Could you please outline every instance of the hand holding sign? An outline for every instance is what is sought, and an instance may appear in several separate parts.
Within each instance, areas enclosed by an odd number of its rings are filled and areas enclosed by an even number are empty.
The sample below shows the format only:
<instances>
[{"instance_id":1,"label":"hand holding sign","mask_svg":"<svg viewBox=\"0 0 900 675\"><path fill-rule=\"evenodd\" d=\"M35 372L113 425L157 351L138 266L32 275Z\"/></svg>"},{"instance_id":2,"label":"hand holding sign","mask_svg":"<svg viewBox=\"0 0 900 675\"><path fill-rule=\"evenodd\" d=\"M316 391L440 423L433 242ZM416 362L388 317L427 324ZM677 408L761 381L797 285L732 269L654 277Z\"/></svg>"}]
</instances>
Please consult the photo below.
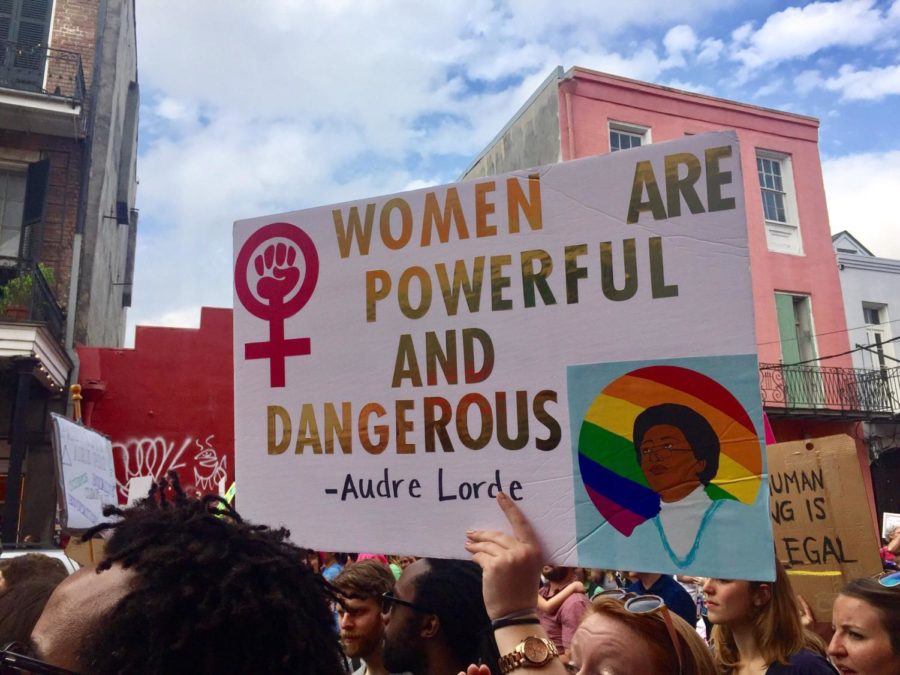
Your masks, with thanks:
<instances>
[{"instance_id":1,"label":"hand holding sign","mask_svg":"<svg viewBox=\"0 0 900 675\"><path fill-rule=\"evenodd\" d=\"M522 512L506 494L498 493L497 502L514 530L512 536L502 532L476 530L467 532L466 549L473 554L473 560L483 568L483 590L485 606L489 617L493 619L520 611L534 608L536 595L543 559L541 547L536 534Z\"/></svg>"}]
</instances>

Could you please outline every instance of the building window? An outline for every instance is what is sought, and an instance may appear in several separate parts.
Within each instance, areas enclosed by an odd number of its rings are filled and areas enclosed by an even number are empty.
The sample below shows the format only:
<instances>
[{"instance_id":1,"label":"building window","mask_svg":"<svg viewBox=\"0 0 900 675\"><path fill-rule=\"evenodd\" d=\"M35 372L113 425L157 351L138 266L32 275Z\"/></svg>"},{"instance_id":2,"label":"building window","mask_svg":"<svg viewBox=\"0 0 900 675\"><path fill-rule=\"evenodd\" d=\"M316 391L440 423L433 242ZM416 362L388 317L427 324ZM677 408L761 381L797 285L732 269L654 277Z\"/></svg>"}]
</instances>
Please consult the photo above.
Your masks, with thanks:
<instances>
[{"instance_id":1,"label":"building window","mask_svg":"<svg viewBox=\"0 0 900 675\"><path fill-rule=\"evenodd\" d=\"M758 150L756 158L768 247L770 251L793 254L802 254L802 247L793 182L791 160L788 155Z\"/></svg>"},{"instance_id":2,"label":"building window","mask_svg":"<svg viewBox=\"0 0 900 675\"><path fill-rule=\"evenodd\" d=\"M894 355L893 342L891 342L890 323L887 314L887 306L868 303L864 303L862 307L866 333L866 344L863 350L864 357L863 362L865 367L872 369L883 369L897 365Z\"/></svg>"},{"instance_id":3,"label":"building window","mask_svg":"<svg viewBox=\"0 0 900 675\"><path fill-rule=\"evenodd\" d=\"M17 257L19 255L26 186L26 172L0 168L0 256Z\"/></svg>"},{"instance_id":4,"label":"building window","mask_svg":"<svg viewBox=\"0 0 900 675\"><path fill-rule=\"evenodd\" d=\"M650 143L649 130L648 128L635 125L611 121L609 124L609 132L610 152L629 149Z\"/></svg>"},{"instance_id":5,"label":"building window","mask_svg":"<svg viewBox=\"0 0 900 675\"><path fill-rule=\"evenodd\" d=\"M817 353L812 322L811 302L809 296L780 293L775 293L776 307L782 351L782 362L788 365L803 361L809 361L817 358Z\"/></svg>"}]
</instances>

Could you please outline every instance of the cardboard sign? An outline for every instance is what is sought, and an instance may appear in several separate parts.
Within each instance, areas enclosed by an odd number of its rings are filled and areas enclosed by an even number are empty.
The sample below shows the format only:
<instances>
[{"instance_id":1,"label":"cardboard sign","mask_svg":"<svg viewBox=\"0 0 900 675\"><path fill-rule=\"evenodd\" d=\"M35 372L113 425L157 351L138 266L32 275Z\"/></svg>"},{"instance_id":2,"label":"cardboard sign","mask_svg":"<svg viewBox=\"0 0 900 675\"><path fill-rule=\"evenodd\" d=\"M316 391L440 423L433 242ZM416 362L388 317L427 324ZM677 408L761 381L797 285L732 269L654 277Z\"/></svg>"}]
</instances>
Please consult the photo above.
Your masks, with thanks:
<instances>
[{"instance_id":1,"label":"cardboard sign","mask_svg":"<svg viewBox=\"0 0 900 675\"><path fill-rule=\"evenodd\" d=\"M462 557L467 528L509 529L493 498L501 489L519 504L538 530L548 558L560 564L763 579L773 574L746 226L737 135L721 132L486 179L235 222L235 452L240 511L252 519L290 527L295 541L316 549Z\"/></svg>"},{"instance_id":2,"label":"cardboard sign","mask_svg":"<svg viewBox=\"0 0 900 675\"><path fill-rule=\"evenodd\" d=\"M768 447L770 501L777 556L787 570L794 588L809 604L817 621L830 622L833 602L841 585L854 578L874 575L881 571L878 539L872 523L855 444L849 435L837 435L817 439L776 444Z\"/></svg>"},{"instance_id":3,"label":"cardboard sign","mask_svg":"<svg viewBox=\"0 0 900 675\"><path fill-rule=\"evenodd\" d=\"M105 504L118 504L111 443L108 438L69 419L57 414L52 414L52 441L58 481L58 498L61 526L64 531L71 533L81 532L103 521L102 509Z\"/></svg>"}]
</instances>

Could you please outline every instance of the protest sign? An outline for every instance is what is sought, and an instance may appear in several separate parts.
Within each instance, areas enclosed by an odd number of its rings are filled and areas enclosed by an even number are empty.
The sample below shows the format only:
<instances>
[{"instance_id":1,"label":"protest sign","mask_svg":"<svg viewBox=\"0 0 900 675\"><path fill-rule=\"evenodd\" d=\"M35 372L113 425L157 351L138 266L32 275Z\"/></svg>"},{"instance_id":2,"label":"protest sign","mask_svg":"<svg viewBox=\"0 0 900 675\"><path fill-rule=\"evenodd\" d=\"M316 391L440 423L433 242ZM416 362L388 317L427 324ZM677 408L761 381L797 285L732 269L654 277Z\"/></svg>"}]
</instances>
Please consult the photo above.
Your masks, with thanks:
<instances>
[{"instance_id":1,"label":"protest sign","mask_svg":"<svg viewBox=\"0 0 900 675\"><path fill-rule=\"evenodd\" d=\"M881 570L878 540L869 510L854 440L845 434L814 439L768 445L770 505L774 531L776 554L787 570L794 588L809 604L817 621L830 622L833 602L841 585L854 578L874 575Z\"/></svg>"},{"instance_id":2,"label":"protest sign","mask_svg":"<svg viewBox=\"0 0 900 675\"><path fill-rule=\"evenodd\" d=\"M294 540L310 548L468 557L463 545L467 528L509 528L492 497L504 490L536 525L548 558L561 564L746 578L770 577L774 574L763 462L762 424L739 147L734 132L704 135L497 177L235 222L235 446L238 504L247 517L291 528Z\"/></svg>"},{"instance_id":3,"label":"protest sign","mask_svg":"<svg viewBox=\"0 0 900 675\"><path fill-rule=\"evenodd\" d=\"M61 525L64 531L76 533L87 529L103 520L102 511L103 505L118 504L111 441L101 434L58 414L51 414L53 431L51 436L58 483L58 497Z\"/></svg>"},{"instance_id":4,"label":"protest sign","mask_svg":"<svg viewBox=\"0 0 900 675\"><path fill-rule=\"evenodd\" d=\"M889 532L897 528L900 528L900 514L888 512L884 512L882 515L882 528L881 535L883 538L887 538Z\"/></svg>"}]
</instances>

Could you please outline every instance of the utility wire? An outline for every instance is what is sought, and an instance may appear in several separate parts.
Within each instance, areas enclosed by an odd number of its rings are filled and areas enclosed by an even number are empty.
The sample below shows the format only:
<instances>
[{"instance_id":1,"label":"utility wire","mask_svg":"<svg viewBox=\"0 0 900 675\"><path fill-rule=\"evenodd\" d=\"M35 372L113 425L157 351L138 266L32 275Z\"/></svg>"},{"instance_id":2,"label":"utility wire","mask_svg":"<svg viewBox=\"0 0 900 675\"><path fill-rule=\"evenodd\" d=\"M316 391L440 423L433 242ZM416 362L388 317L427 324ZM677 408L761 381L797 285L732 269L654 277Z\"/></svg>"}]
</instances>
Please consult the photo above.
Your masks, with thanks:
<instances>
[{"instance_id":1,"label":"utility wire","mask_svg":"<svg viewBox=\"0 0 900 675\"><path fill-rule=\"evenodd\" d=\"M861 347L836 354L829 355L807 360L789 364L777 364L764 369L778 368L788 366L796 366L814 363L851 354L862 350L864 348ZM900 336L881 342L882 345L891 343L900 340Z\"/></svg>"},{"instance_id":2,"label":"utility wire","mask_svg":"<svg viewBox=\"0 0 900 675\"><path fill-rule=\"evenodd\" d=\"M878 324L866 324L852 328L816 333L810 337L816 337L841 333L846 333L875 326L881 326L900 322L900 319L896 319L889 321L881 322ZM799 338L788 338L785 340L776 340L765 342L761 342L757 343L757 346L761 346L793 341L797 341Z\"/></svg>"}]
</instances>

